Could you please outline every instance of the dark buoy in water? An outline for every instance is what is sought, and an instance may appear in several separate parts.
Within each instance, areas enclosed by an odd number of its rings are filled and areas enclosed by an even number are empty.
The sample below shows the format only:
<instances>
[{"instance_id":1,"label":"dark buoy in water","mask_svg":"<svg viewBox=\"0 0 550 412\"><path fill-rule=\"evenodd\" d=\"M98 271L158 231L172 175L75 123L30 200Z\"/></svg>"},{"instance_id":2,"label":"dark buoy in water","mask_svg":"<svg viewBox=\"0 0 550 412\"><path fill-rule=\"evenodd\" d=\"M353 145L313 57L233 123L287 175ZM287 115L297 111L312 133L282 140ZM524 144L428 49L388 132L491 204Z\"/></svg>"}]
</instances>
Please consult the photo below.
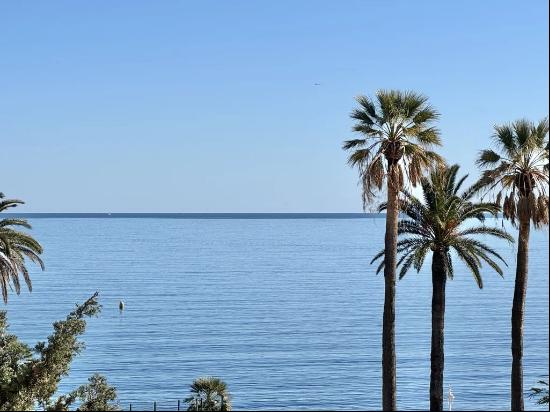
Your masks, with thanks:
<instances>
[{"instance_id":1,"label":"dark buoy in water","mask_svg":"<svg viewBox=\"0 0 550 412\"><path fill-rule=\"evenodd\" d=\"M119 302L119 310L122 311L124 310L125 306L124 302L121 299Z\"/></svg>"}]
</instances>

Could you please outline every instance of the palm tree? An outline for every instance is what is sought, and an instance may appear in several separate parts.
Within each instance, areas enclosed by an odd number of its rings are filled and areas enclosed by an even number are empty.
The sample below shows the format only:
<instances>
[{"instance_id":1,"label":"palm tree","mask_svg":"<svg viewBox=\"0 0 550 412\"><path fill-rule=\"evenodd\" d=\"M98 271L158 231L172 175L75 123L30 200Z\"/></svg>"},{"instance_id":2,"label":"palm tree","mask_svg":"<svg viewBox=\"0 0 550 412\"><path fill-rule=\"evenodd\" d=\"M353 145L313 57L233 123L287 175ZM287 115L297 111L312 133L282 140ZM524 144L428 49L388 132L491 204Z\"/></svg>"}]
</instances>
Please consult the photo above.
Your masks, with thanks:
<instances>
[{"instance_id":1,"label":"palm tree","mask_svg":"<svg viewBox=\"0 0 550 412\"><path fill-rule=\"evenodd\" d=\"M190 386L191 396L185 399L185 402L189 404L187 411L231 411L230 395L226 383L219 378L211 377L202 377L195 380Z\"/></svg>"},{"instance_id":2,"label":"palm tree","mask_svg":"<svg viewBox=\"0 0 550 412\"><path fill-rule=\"evenodd\" d=\"M496 202L503 205L503 215L515 226L519 226L519 231L515 285L511 320L512 338L511 410L524 410L523 387L523 327L528 271L528 254L531 223L536 229L548 224L549 218L548 212L549 202L548 192L549 174L549 149L547 137L549 129L548 119L546 118L536 124L527 120L519 120L510 124L495 126L494 142L497 150L482 150L478 160L478 165L485 170L480 181L490 192L496 192Z\"/></svg>"},{"instance_id":3,"label":"palm tree","mask_svg":"<svg viewBox=\"0 0 550 412\"><path fill-rule=\"evenodd\" d=\"M496 215L500 207L494 203L475 202L471 199L478 193L479 188L475 185L460 193L461 189L468 175L457 180L458 164L450 167L439 167L432 170L429 177L420 178L423 192L423 201L404 191L401 200L401 209L406 217L398 223L398 231L401 238L396 246L400 257L398 264L400 280L412 266L419 272L428 254L432 253L432 321L430 399L430 411L443 411L444 332L445 296L446 279L454 276L451 250L461 259L472 274L480 289L483 285L481 274L482 263L486 263L502 276L503 274L495 259L504 262L500 255L492 248L476 239L475 235L488 235L510 241L514 239L503 230L483 225L471 225L470 220L484 222L486 214ZM385 251L381 251L373 260L374 263L385 255ZM383 259L376 272L380 272L386 266Z\"/></svg>"},{"instance_id":4,"label":"palm tree","mask_svg":"<svg viewBox=\"0 0 550 412\"><path fill-rule=\"evenodd\" d=\"M425 170L435 163L443 162L440 157L428 149L434 145L440 145L439 131L431 124L440 116L429 104L427 97L413 92L379 90L374 101L364 95L356 98L359 107L351 113L351 118L356 120L353 130L361 135L361 138L345 141L342 148L350 153L348 161L352 167L357 167L362 185L362 195L364 208L374 200L376 192L381 191L386 182L387 196L387 205L385 243L385 289L382 342L382 371L383 379L382 388L383 410L396 410L396 366L395 343L395 300L397 231L398 213L398 194L406 182L416 185Z\"/></svg>"},{"instance_id":5,"label":"palm tree","mask_svg":"<svg viewBox=\"0 0 550 412\"><path fill-rule=\"evenodd\" d=\"M36 240L26 233L16 230L20 227L31 229L31 227L25 219L7 218L0 221L0 285L4 302L7 303L8 295L8 289L13 289L18 295L20 292L20 286L19 275L22 275L30 291L32 291L32 285L26 265L26 258L36 263L44 270L44 265L39 255L43 252L42 247ZM24 203L23 201L14 199L5 199L4 193L0 193L0 212Z\"/></svg>"}]
</instances>

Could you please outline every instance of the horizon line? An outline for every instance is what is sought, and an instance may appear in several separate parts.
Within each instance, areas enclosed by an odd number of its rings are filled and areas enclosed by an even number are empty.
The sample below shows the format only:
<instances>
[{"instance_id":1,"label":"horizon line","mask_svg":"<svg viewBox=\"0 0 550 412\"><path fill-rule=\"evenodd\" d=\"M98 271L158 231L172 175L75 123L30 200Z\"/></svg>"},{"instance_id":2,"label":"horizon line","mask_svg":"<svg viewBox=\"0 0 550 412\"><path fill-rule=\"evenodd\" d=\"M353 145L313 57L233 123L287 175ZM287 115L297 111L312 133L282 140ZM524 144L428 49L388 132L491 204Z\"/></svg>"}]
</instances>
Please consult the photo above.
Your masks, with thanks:
<instances>
[{"instance_id":1,"label":"horizon line","mask_svg":"<svg viewBox=\"0 0 550 412\"><path fill-rule=\"evenodd\" d=\"M381 216L385 216L385 213L371 212L10 212L3 215L6 216L36 218L149 218L203 218L216 219L245 218L249 219L260 218L294 218L298 219L317 218L373 218Z\"/></svg>"}]
</instances>

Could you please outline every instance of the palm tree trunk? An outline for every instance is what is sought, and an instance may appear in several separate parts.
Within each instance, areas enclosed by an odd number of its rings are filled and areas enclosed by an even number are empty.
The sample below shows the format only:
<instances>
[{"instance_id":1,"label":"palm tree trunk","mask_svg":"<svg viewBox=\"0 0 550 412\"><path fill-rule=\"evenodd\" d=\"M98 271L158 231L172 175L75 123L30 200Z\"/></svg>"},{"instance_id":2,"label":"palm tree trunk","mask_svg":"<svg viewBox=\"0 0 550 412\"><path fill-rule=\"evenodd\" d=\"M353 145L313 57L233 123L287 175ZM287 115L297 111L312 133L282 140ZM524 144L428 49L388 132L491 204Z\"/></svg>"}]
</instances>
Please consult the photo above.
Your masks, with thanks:
<instances>
[{"instance_id":1,"label":"palm tree trunk","mask_svg":"<svg viewBox=\"0 0 550 412\"><path fill-rule=\"evenodd\" d=\"M396 365L395 342L395 298L396 276L397 235L399 210L398 203L398 193L397 186L392 177L391 171L388 180L388 196L386 222L385 245L385 266L384 270L385 282L385 294L383 318L382 355L382 377L383 383L382 387L383 411L396 411Z\"/></svg>"},{"instance_id":2,"label":"palm tree trunk","mask_svg":"<svg viewBox=\"0 0 550 412\"><path fill-rule=\"evenodd\" d=\"M522 364L523 348L523 327L525 302L527 286L528 270L528 253L530 229L530 222L529 217L524 215L520 217L520 221L516 273L511 322L512 330L512 358L511 391L511 411L524 411L523 386L523 368Z\"/></svg>"},{"instance_id":3,"label":"palm tree trunk","mask_svg":"<svg viewBox=\"0 0 550 412\"><path fill-rule=\"evenodd\" d=\"M444 261L444 256L442 251L435 251L433 255L432 266L432 284L433 288L432 297L432 325L431 348L431 366L430 389L430 411L443 411L443 383L444 361L444 326L445 304L446 271Z\"/></svg>"}]
</instances>

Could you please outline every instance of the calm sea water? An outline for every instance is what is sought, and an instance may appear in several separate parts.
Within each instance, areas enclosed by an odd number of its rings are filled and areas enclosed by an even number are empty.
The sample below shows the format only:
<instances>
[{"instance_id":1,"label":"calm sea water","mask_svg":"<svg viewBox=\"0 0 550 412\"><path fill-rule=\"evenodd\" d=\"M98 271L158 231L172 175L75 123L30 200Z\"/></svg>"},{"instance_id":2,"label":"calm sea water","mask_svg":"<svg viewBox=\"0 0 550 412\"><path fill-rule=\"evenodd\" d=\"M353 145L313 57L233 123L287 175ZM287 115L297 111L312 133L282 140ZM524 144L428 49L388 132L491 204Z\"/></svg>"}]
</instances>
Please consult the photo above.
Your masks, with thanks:
<instances>
[{"instance_id":1,"label":"calm sea water","mask_svg":"<svg viewBox=\"0 0 550 412\"><path fill-rule=\"evenodd\" d=\"M383 243L384 219L333 218L320 216L314 219L244 219L146 218L33 218L34 234L45 246L46 273L32 272L34 292L11 297L8 307L11 330L30 343L46 338L51 330L51 322L66 316L76 302L81 302L98 289L104 309L99 318L90 320L85 338L87 349L73 364L70 376L63 380L62 390L70 390L81 384L94 372L105 374L118 389L122 407L151 408L154 400L160 409L174 409L194 378L205 375L219 376L229 384L235 409L380 409L380 351L383 280L368 263ZM448 283L446 327L446 354L445 385L454 388L456 410L509 409L510 321L515 255L513 248L503 243L495 243L511 265L504 280L490 270L484 270L485 289L478 290L470 274L458 263L454 280ZM428 408L431 284L427 266L421 274L411 273L398 284L397 328L398 378L398 406L402 409ZM525 384L528 388L549 371L548 232L532 233L529 286L525 330ZM119 313L118 300L126 301L126 311ZM536 409L534 403L526 399L529 408Z\"/></svg>"}]
</instances>

